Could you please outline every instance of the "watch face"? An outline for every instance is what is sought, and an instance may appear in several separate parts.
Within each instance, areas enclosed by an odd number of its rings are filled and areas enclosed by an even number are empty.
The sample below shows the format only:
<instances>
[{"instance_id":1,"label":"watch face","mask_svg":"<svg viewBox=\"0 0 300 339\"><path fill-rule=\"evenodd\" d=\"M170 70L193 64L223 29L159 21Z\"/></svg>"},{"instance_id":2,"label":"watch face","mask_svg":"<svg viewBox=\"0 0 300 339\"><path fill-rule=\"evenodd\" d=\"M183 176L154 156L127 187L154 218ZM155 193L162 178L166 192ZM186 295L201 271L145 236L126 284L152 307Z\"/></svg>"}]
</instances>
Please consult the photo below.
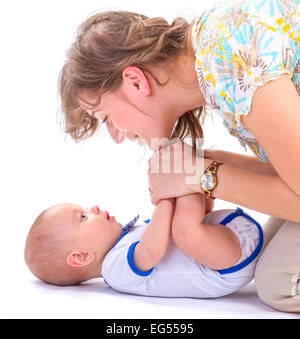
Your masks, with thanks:
<instances>
[{"instance_id":1,"label":"watch face","mask_svg":"<svg viewBox=\"0 0 300 339\"><path fill-rule=\"evenodd\" d=\"M200 178L200 182L201 186L204 190L209 190L213 189L216 185L216 181L214 176L212 174L208 173L204 173Z\"/></svg>"}]
</instances>

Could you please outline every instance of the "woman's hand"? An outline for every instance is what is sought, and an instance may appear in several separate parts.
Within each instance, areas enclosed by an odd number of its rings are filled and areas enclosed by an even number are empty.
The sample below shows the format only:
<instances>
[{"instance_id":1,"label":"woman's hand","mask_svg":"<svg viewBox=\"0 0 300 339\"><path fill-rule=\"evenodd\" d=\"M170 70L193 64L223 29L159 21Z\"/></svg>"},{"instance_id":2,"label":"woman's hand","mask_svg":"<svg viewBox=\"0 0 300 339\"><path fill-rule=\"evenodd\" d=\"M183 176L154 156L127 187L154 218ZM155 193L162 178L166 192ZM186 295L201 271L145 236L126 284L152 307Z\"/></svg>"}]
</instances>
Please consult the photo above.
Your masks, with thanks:
<instances>
[{"instance_id":1,"label":"woman's hand","mask_svg":"<svg viewBox=\"0 0 300 339\"><path fill-rule=\"evenodd\" d=\"M149 165L148 173L149 181L149 189L151 193L151 201L155 206L160 200L191 194L195 192L193 188L194 184L198 185L200 173L198 173L200 167L199 162L202 158L197 158L194 151L193 151L191 146L181 142L177 142L169 145L153 154L148 163Z\"/></svg>"}]
</instances>

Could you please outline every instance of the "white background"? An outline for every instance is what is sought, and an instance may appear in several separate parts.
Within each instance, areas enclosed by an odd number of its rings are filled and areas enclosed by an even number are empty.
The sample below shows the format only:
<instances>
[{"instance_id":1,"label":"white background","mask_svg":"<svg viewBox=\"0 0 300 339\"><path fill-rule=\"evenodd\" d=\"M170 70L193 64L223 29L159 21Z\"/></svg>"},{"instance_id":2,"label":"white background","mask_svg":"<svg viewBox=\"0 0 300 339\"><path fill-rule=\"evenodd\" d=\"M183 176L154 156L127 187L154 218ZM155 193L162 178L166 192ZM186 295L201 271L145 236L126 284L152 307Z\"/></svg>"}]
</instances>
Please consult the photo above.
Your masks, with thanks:
<instances>
[{"instance_id":1,"label":"white background","mask_svg":"<svg viewBox=\"0 0 300 339\"><path fill-rule=\"evenodd\" d=\"M244 289L239 295L218 301L129 297L108 290L101 281L93 281L81 287L61 288L47 286L37 281L28 270L24 263L23 252L27 233L36 216L44 209L59 202L71 202L86 207L96 203L124 224L138 213L143 218L150 218L153 208L148 194L147 161L150 153L138 145L127 141L121 145L115 145L109 138L106 131L102 131L91 139L77 144L65 136L58 123L59 98L57 92L58 75L65 59L65 53L74 39L77 26L91 14L101 9L120 9L138 12L151 16L162 16L170 20L180 14L191 20L205 8L207 1L179 0L125 1L118 0L102 1L88 0L16 1L12 0L0 3L1 49L0 57L1 77L0 82L1 114L1 173L0 180L1 194L0 253L1 260L0 317L9 318L52 317L95 317L114 318L137 317L141 318L188 317L293 317L292 315L276 312L260 302L255 292L253 284ZM216 116L213 122L210 118L205 125L206 147L244 152L237 140L230 136L223 127L220 119ZM262 224L268 216L245 209ZM215 208L235 208L232 204L218 200Z\"/></svg>"}]
</instances>

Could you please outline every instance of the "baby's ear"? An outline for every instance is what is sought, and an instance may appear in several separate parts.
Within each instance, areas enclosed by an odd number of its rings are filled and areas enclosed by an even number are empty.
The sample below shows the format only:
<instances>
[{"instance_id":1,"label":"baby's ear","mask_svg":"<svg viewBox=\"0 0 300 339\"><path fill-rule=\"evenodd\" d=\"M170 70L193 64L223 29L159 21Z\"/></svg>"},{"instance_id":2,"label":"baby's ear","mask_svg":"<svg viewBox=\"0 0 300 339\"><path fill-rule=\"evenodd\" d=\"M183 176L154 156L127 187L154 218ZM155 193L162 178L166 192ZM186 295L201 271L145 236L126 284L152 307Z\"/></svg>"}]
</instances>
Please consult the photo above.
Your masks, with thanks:
<instances>
[{"instance_id":1,"label":"baby's ear","mask_svg":"<svg viewBox=\"0 0 300 339\"><path fill-rule=\"evenodd\" d=\"M95 257L95 255L93 252L85 251L74 251L70 253L67 258L67 262L70 266L80 268L78 267L83 267L89 264L94 261Z\"/></svg>"}]
</instances>

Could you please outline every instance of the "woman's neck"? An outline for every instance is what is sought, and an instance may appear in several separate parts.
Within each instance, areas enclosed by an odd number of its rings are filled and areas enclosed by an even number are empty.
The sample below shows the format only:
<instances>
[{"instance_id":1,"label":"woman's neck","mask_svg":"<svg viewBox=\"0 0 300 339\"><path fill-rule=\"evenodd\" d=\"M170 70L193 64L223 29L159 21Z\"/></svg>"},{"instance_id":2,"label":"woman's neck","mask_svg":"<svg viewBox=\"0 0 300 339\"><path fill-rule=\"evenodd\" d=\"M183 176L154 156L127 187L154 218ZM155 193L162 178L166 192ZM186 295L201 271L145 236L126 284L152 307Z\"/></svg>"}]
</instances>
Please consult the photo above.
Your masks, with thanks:
<instances>
[{"instance_id":1,"label":"woman's neck","mask_svg":"<svg viewBox=\"0 0 300 339\"><path fill-rule=\"evenodd\" d=\"M177 120L188 111L199 108L207 104L200 89L197 74L195 68L195 56L193 51L187 52L180 54L172 63L162 67L158 66L147 67L149 72L149 78L151 89L151 95L148 110L153 117L159 124L162 133L169 136L171 133Z\"/></svg>"}]
</instances>

